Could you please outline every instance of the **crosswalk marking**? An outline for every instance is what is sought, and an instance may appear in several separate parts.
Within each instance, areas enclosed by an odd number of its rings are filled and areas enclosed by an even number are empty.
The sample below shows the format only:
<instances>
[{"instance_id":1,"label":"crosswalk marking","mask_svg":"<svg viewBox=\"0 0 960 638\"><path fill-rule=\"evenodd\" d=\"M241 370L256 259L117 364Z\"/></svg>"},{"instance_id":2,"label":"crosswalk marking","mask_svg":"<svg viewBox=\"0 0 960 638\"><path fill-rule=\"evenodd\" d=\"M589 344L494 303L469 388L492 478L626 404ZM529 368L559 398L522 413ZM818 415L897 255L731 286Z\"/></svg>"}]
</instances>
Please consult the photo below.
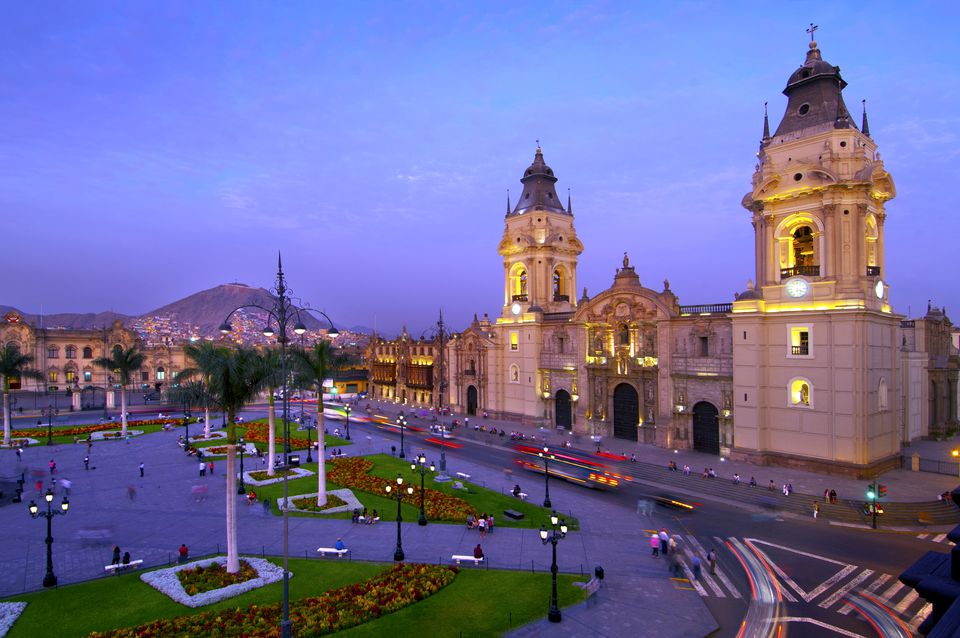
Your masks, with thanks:
<instances>
[{"instance_id":1,"label":"crosswalk marking","mask_svg":"<svg viewBox=\"0 0 960 638\"><path fill-rule=\"evenodd\" d=\"M913 619L909 622L909 628L915 633L920 624L928 617L932 610L932 603L926 603L917 613Z\"/></svg>"},{"instance_id":2,"label":"crosswalk marking","mask_svg":"<svg viewBox=\"0 0 960 638\"><path fill-rule=\"evenodd\" d=\"M892 577L888 574L882 574L877 578L864 590L867 593L873 594L888 581ZM840 610L837 612L843 615L848 615L854 608L846 602Z\"/></svg>"},{"instance_id":3,"label":"crosswalk marking","mask_svg":"<svg viewBox=\"0 0 960 638\"><path fill-rule=\"evenodd\" d=\"M899 590L903 588L903 584L897 581L889 588L879 597L882 602L888 603L894 595L896 595Z\"/></svg>"},{"instance_id":4,"label":"crosswalk marking","mask_svg":"<svg viewBox=\"0 0 960 638\"><path fill-rule=\"evenodd\" d=\"M910 589L907 593L894 608L899 614L905 614L906 610L913 602L917 600L918 595L914 589Z\"/></svg>"},{"instance_id":5,"label":"crosswalk marking","mask_svg":"<svg viewBox=\"0 0 960 638\"><path fill-rule=\"evenodd\" d=\"M704 597L708 595L706 591L700 583L694 578L693 573L682 558L677 558L678 561L691 585L697 590L698 594Z\"/></svg>"},{"instance_id":6,"label":"crosswalk marking","mask_svg":"<svg viewBox=\"0 0 960 638\"><path fill-rule=\"evenodd\" d=\"M829 608L852 589L868 578L874 573L873 570L866 569L835 592L819 604L820 607L825 609Z\"/></svg>"},{"instance_id":7,"label":"crosswalk marking","mask_svg":"<svg viewBox=\"0 0 960 638\"><path fill-rule=\"evenodd\" d=\"M711 577L708 572L709 568L709 564L706 560L706 553L698 541L692 536L683 538L691 547L685 550L691 557L696 556L700 558L702 567L701 570L701 578L719 598L725 598L726 596L722 589L716 583Z\"/></svg>"},{"instance_id":8,"label":"crosswalk marking","mask_svg":"<svg viewBox=\"0 0 960 638\"><path fill-rule=\"evenodd\" d=\"M942 542L947 538L947 534L943 533L942 533L933 538L932 541L938 543Z\"/></svg>"},{"instance_id":9,"label":"crosswalk marking","mask_svg":"<svg viewBox=\"0 0 960 638\"><path fill-rule=\"evenodd\" d=\"M928 538L930 535L926 533L922 533L917 535L917 538L921 540Z\"/></svg>"}]
</instances>

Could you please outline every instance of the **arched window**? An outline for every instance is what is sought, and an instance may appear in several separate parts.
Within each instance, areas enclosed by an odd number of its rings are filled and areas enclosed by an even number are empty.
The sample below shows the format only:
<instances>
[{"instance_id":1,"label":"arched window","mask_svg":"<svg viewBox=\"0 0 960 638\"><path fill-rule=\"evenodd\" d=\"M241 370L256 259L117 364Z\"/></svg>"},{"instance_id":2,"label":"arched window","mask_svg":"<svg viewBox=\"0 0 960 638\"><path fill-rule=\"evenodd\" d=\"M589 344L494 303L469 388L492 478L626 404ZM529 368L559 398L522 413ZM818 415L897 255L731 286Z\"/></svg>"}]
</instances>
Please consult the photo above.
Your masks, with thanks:
<instances>
[{"instance_id":1,"label":"arched window","mask_svg":"<svg viewBox=\"0 0 960 638\"><path fill-rule=\"evenodd\" d=\"M553 295L554 301L569 301L569 295L567 292L567 283L565 274L562 268L556 268L553 274Z\"/></svg>"},{"instance_id":2,"label":"arched window","mask_svg":"<svg viewBox=\"0 0 960 638\"><path fill-rule=\"evenodd\" d=\"M86 359L92 359L93 357L93 351L91 347L87 346L83 348L83 358Z\"/></svg>"},{"instance_id":3,"label":"arched window","mask_svg":"<svg viewBox=\"0 0 960 638\"><path fill-rule=\"evenodd\" d=\"M527 296L527 275L525 270L520 270L517 277L517 294L523 296Z\"/></svg>"},{"instance_id":4,"label":"arched window","mask_svg":"<svg viewBox=\"0 0 960 638\"><path fill-rule=\"evenodd\" d=\"M156 373L156 380L158 381L162 381L164 380L166 375L165 368L161 366L157 368Z\"/></svg>"},{"instance_id":5,"label":"arched window","mask_svg":"<svg viewBox=\"0 0 960 638\"><path fill-rule=\"evenodd\" d=\"M20 343L16 341L11 341L6 344L6 347L10 348L14 350L19 353L21 350Z\"/></svg>"},{"instance_id":6,"label":"arched window","mask_svg":"<svg viewBox=\"0 0 960 638\"><path fill-rule=\"evenodd\" d=\"M866 264L868 268L868 275L879 275L878 269L879 267L878 241L879 233L876 221L873 215L869 215L865 221L865 244Z\"/></svg>"},{"instance_id":7,"label":"arched window","mask_svg":"<svg viewBox=\"0 0 960 638\"><path fill-rule=\"evenodd\" d=\"M629 327L625 324L620 327L619 334L619 342L621 346L630 346L630 334Z\"/></svg>"},{"instance_id":8,"label":"arched window","mask_svg":"<svg viewBox=\"0 0 960 638\"><path fill-rule=\"evenodd\" d=\"M878 386L878 408L881 412L887 410L888 404L888 391L887 384L884 378L881 378Z\"/></svg>"},{"instance_id":9,"label":"arched window","mask_svg":"<svg viewBox=\"0 0 960 638\"><path fill-rule=\"evenodd\" d=\"M811 408L813 405L813 384L806 378L799 377L791 380L788 389L788 402L790 406L796 407Z\"/></svg>"},{"instance_id":10,"label":"arched window","mask_svg":"<svg viewBox=\"0 0 960 638\"><path fill-rule=\"evenodd\" d=\"M520 383L519 374L519 366L515 364L510 366L510 383Z\"/></svg>"},{"instance_id":11,"label":"arched window","mask_svg":"<svg viewBox=\"0 0 960 638\"><path fill-rule=\"evenodd\" d=\"M47 348L47 359L55 359L59 358L59 346L52 345Z\"/></svg>"},{"instance_id":12,"label":"arched window","mask_svg":"<svg viewBox=\"0 0 960 638\"><path fill-rule=\"evenodd\" d=\"M815 265L814 240L813 232L809 226L802 226L793 231L793 251L794 261L793 265L801 267Z\"/></svg>"},{"instance_id":13,"label":"arched window","mask_svg":"<svg viewBox=\"0 0 960 638\"><path fill-rule=\"evenodd\" d=\"M77 350L76 346L72 345L68 345L65 349L65 354L67 359L76 359Z\"/></svg>"},{"instance_id":14,"label":"arched window","mask_svg":"<svg viewBox=\"0 0 960 638\"><path fill-rule=\"evenodd\" d=\"M58 371L56 370L49 370L48 373L48 381L52 383L56 383L58 379L59 375Z\"/></svg>"}]
</instances>

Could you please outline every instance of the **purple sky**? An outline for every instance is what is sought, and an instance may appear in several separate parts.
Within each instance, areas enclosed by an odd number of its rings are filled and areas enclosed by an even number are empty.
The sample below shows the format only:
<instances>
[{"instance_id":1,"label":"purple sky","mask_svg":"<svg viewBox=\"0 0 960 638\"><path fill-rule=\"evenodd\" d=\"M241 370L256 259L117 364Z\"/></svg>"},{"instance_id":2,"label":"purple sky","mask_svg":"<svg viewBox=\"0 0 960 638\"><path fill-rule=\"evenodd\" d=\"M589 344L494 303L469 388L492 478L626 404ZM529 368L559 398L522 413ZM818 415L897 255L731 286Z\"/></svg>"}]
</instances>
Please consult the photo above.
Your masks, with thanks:
<instances>
[{"instance_id":1,"label":"purple sky","mask_svg":"<svg viewBox=\"0 0 960 638\"><path fill-rule=\"evenodd\" d=\"M740 201L750 184L766 100L774 128L787 104L781 90L806 53L808 22L820 24L817 39L825 59L843 69L846 102L859 123L861 98L867 98L871 130L900 194L888 207L885 276L896 311L922 315L930 298L960 321L960 293L950 264L956 252L960 68L959 7L951 3L817 4L781 3L538 3L104 2L2 3L0 19L0 205L4 240L0 263L5 274L0 302L33 312L97 311L140 314L202 289L233 281L269 288L280 248L293 292L343 325L365 324L393 332L406 323L416 335L434 321L441 305L453 329L462 329L474 312L500 312L503 262L495 250L502 233L507 188L516 195L539 138L563 196L571 188L578 232L585 246L577 274L592 295L609 286L626 249L644 284L659 290L666 276L683 303L728 302L753 274L752 228Z\"/></svg>"}]
</instances>

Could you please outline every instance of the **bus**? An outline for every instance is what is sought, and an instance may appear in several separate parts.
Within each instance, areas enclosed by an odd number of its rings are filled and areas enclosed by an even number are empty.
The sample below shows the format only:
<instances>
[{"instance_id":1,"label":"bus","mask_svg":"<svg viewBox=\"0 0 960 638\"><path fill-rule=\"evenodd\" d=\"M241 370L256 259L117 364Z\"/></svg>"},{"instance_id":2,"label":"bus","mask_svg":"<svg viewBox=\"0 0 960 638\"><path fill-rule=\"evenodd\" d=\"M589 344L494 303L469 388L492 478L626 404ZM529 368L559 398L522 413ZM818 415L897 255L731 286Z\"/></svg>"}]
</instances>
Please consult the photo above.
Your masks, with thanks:
<instances>
[{"instance_id":1,"label":"bus","mask_svg":"<svg viewBox=\"0 0 960 638\"><path fill-rule=\"evenodd\" d=\"M565 479L570 482L596 489L617 489L631 481L633 477L615 472L608 466L575 452L550 449L549 454L553 457L549 462L549 476ZM513 447L518 454L515 463L521 468L541 474L545 472L545 463L540 454L545 448L519 444Z\"/></svg>"}]
</instances>

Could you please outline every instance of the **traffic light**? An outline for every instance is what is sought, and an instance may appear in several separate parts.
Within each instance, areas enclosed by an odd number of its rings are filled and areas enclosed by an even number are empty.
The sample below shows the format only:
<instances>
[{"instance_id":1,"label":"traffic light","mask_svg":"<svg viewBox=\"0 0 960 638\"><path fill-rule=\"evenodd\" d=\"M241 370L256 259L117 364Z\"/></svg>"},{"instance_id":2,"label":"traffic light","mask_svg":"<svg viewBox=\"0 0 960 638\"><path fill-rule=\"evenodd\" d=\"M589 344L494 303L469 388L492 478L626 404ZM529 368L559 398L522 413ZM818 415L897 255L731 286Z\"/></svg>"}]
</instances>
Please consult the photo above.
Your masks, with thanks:
<instances>
[{"instance_id":1,"label":"traffic light","mask_svg":"<svg viewBox=\"0 0 960 638\"><path fill-rule=\"evenodd\" d=\"M887 492L887 486L882 484L878 486L878 493L881 498L886 496Z\"/></svg>"},{"instance_id":2,"label":"traffic light","mask_svg":"<svg viewBox=\"0 0 960 638\"><path fill-rule=\"evenodd\" d=\"M876 494L875 493L873 484L868 484L866 494L867 500L871 500L875 499Z\"/></svg>"}]
</instances>

